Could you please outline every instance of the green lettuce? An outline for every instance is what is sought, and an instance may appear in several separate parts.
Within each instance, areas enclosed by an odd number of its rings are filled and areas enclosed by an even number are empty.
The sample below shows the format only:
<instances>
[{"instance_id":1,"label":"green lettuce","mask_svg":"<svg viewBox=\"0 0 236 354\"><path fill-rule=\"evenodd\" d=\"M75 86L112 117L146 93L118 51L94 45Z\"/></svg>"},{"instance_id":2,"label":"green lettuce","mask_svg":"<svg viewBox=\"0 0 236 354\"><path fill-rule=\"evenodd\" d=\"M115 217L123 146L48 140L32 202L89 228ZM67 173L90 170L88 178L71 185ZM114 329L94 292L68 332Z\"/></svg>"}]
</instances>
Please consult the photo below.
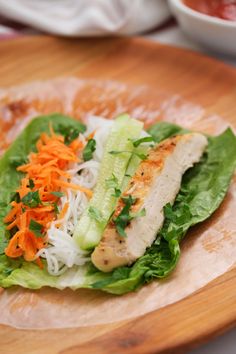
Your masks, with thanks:
<instances>
[{"instance_id":1,"label":"green lettuce","mask_svg":"<svg viewBox=\"0 0 236 354\"><path fill-rule=\"evenodd\" d=\"M74 267L57 277L49 276L45 266L42 271L37 265L19 260L12 260L4 255L0 256L0 286L7 287L14 285L35 289L47 286L63 289L67 287L72 289L83 288L99 289L114 294L123 294L134 290L155 278L163 278L172 272L176 265L180 256L180 242L190 228L211 216L221 203L226 193L236 166L236 138L230 128L217 137L208 137L209 142L207 150L199 163L185 173L182 182L181 189L173 206L165 205L165 222L154 243L146 252L144 256L140 257L132 266L120 267L109 273L103 273L99 271L90 263L83 267ZM178 126L165 122L160 122L150 128L149 132L157 142L176 134L183 134L188 131ZM9 178L14 186L18 184L20 176L9 168L12 155L19 156L14 151L13 145L8 151L8 156L4 155L5 165L0 164L1 170L0 181L6 173L13 172ZM0 215L1 219L6 211L6 198L0 194L0 205L5 205ZM35 145L35 139L21 157L25 158ZM7 194L8 198L15 189L11 186L11 191ZM64 126L69 123L68 119L64 119ZM7 241L2 238L2 244ZM0 230L4 231L2 225Z\"/></svg>"}]
</instances>

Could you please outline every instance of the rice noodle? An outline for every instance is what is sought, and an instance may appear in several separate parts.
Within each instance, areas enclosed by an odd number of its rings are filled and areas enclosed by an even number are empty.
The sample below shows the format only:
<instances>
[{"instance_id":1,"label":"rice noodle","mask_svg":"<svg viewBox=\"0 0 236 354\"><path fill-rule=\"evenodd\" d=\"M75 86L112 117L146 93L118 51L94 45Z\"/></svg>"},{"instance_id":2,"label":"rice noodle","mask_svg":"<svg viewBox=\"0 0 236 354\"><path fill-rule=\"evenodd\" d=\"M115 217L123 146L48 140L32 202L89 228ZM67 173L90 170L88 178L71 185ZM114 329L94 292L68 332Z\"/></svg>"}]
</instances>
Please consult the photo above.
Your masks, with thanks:
<instances>
[{"instance_id":1,"label":"rice noodle","mask_svg":"<svg viewBox=\"0 0 236 354\"><path fill-rule=\"evenodd\" d=\"M58 276L68 269L74 266L74 265L81 266L90 260L88 252L81 250L72 237L76 225L88 203L88 198L84 192L68 189L66 195L60 198L58 206L59 211L61 211L67 202L69 206L65 215L62 219L53 221L50 226L47 232L48 238L48 247L40 250L36 255L45 259L47 263L48 272L52 275ZM85 187L93 190L96 184L101 161L103 155L104 147L106 140L113 122L100 117L91 116L87 120L87 129L84 135L80 134L79 139L85 142L88 135L95 131L94 138L96 141L96 149L91 160L80 163L71 163L67 171L71 176L71 183Z\"/></svg>"}]
</instances>

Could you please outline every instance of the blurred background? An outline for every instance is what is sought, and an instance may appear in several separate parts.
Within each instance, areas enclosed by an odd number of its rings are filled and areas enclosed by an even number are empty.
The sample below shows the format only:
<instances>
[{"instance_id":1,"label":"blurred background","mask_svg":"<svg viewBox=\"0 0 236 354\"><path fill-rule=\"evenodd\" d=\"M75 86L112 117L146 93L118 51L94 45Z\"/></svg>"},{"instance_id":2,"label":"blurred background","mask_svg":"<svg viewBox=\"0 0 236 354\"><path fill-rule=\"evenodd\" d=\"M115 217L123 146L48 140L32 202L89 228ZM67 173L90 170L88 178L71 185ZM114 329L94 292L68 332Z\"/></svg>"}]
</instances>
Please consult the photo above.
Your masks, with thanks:
<instances>
[{"instance_id":1,"label":"blurred background","mask_svg":"<svg viewBox=\"0 0 236 354\"><path fill-rule=\"evenodd\" d=\"M9 39L16 36L42 34L50 34L58 36L75 37L106 36L124 36L141 35L152 40L200 51L219 58L231 64L236 65L236 1L232 0L113 0L42 0L38 1L32 0L0 0L0 39Z\"/></svg>"}]
</instances>

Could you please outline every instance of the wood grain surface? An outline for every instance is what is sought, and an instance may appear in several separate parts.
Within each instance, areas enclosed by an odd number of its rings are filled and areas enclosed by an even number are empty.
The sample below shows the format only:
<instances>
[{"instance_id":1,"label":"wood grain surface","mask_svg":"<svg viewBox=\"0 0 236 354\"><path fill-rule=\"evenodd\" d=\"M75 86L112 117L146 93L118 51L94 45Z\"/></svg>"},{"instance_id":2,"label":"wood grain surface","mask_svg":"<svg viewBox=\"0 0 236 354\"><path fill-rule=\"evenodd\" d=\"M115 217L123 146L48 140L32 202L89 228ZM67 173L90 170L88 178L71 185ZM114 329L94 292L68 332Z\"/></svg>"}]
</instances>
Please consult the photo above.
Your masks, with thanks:
<instances>
[{"instance_id":1,"label":"wood grain surface","mask_svg":"<svg viewBox=\"0 0 236 354\"><path fill-rule=\"evenodd\" d=\"M236 73L234 69L212 59L193 52L151 43L140 39L95 39L85 40L57 39L49 37L27 37L0 43L0 87L6 87L34 80L71 75L87 78L113 79L131 84L147 84L151 87L160 87L171 94L178 93L192 102L203 106L207 113L216 113L235 125L236 121ZM115 354L126 353L182 353L195 346L234 326L236 322L236 270L232 269L197 292L178 302L134 320L93 327L44 331L18 330L5 326L0 326L0 354L7 354L14 353L21 354L40 354L111 353Z\"/></svg>"}]
</instances>

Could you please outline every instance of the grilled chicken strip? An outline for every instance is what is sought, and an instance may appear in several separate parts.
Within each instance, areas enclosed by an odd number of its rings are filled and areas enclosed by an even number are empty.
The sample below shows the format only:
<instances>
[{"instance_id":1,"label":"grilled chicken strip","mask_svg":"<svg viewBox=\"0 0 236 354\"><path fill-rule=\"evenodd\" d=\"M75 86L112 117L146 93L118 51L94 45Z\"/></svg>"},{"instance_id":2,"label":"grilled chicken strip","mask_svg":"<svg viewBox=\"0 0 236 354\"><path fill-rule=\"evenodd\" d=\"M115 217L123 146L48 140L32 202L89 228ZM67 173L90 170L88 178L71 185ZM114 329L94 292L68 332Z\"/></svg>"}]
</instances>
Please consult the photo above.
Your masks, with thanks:
<instances>
[{"instance_id":1,"label":"grilled chicken strip","mask_svg":"<svg viewBox=\"0 0 236 354\"><path fill-rule=\"evenodd\" d=\"M126 197L130 195L134 198L137 198L135 204L131 206L130 213L135 213L145 207L146 215L142 217L138 217L132 220L125 230L127 237L121 237L116 230L115 223L111 220L105 230L102 239L92 254L92 263L99 269L104 272L108 272L119 266L131 264L145 253L146 248L150 246L154 241L158 232L162 227L164 219L163 207L168 203L173 203L180 189L182 177L186 170L193 166L193 164L199 161L207 145L207 141L206 137L198 133L180 135L167 139L153 148L149 150L147 159L141 162L134 176L131 178L128 187L121 197ZM120 197L113 219L119 215L124 206L124 203Z\"/></svg>"}]
</instances>

